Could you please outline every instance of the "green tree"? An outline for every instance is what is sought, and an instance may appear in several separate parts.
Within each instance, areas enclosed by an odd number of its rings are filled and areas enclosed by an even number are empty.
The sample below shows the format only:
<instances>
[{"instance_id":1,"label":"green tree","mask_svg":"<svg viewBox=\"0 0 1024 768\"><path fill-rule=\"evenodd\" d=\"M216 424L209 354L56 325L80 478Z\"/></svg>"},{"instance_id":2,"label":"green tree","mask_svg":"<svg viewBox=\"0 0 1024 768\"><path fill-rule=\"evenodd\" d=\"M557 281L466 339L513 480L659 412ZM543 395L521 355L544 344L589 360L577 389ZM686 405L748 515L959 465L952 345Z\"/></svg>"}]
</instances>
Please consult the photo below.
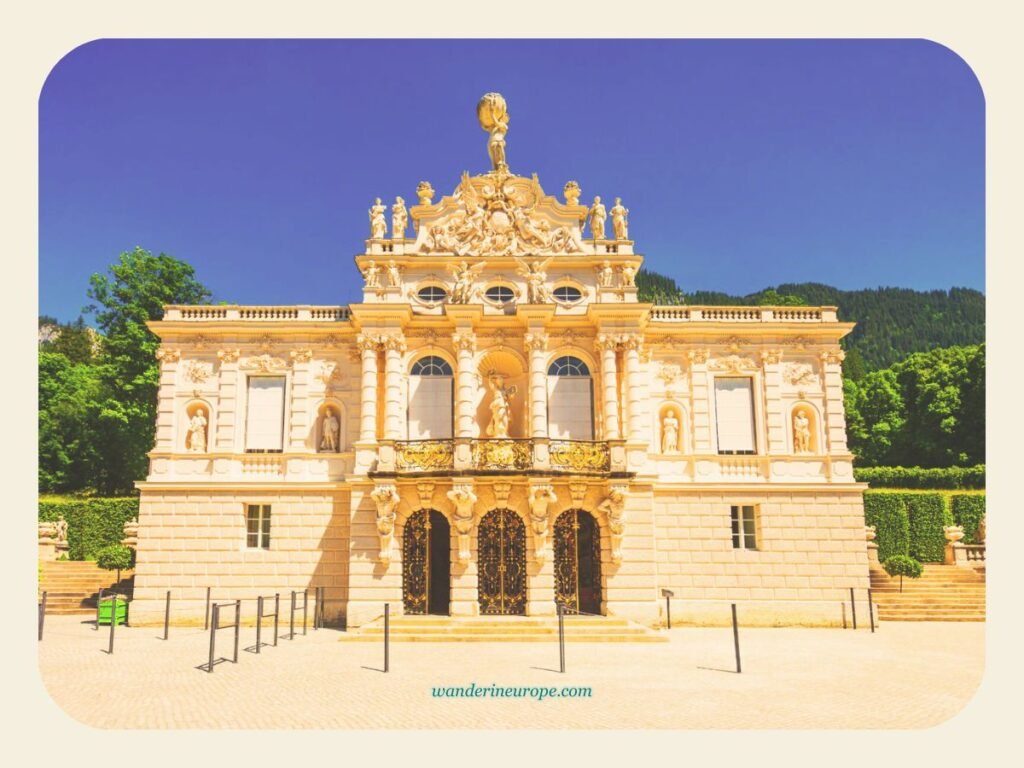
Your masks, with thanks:
<instances>
[{"instance_id":1,"label":"green tree","mask_svg":"<svg viewBox=\"0 0 1024 768\"><path fill-rule=\"evenodd\" d=\"M71 491L90 487L96 472L98 456L95 443L96 403L100 396L101 386L97 367L86 363L72 363L65 355L42 349L39 354L38 399L39 445L38 481L40 489L46 491Z\"/></svg>"},{"instance_id":2,"label":"green tree","mask_svg":"<svg viewBox=\"0 0 1024 768\"><path fill-rule=\"evenodd\" d=\"M782 294L772 287L762 292L757 299L757 304L761 306L806 306L808 302L798 295L788 294Z\"/></svg>"},{"instance_id":3,"label":"green tree","mask_svg":"<svg viewBox=\"0 0 1024 768\"><path fill-rule=\"evenodd\" d=\"M166 304L208 304L211 292L197 280L191 265L164 254L156 255L137 247L120 255L119 261L110 267L107 274L93 274L88 294L94 303L85 309L94 314L103 336L99 361L99 375L102 387L95 424L97 448L104 459L95 480L98 491L110 495L132 491L133 481L145 477L146 455L153 446L158 367L154 354L159 342L146 326L146 322L161 319Z\"/></svg>"},{"instance_id":4,"label":"green tree","mask_svg":"<svg viewBox=\"0 0 1024 768\"><path fill-rule=\"evenodd\" d=\"M678 305L686 303L683 293L676 283L674 279L645 269L640 269L636 276L637 295L640 302L661 305Z\"/></svg>"},{"instance_id":5,"label":"green tree","mask_svg":"<svg viewBox=\"0 0 1024 768\"><path fill-rule=\"evenodd\" d=\"M843 375L846 380L858 381L862 380L867 373L867 368L862 355L857 348L846 350L842 365Z\"/></svg>"},{"instance_id":6,"label":"green tree","mask_svg":"<svg viewBox=\"0 0 1024 768\"><path fill-rule=\"evenodd\" d=\"M44 345L48 351L62 354L73 363L89 363L93 362L96 343L96 332L87 326L81 316L75 322L67 324L58 324L56 336Z\"/></svg>"}]
</instances>

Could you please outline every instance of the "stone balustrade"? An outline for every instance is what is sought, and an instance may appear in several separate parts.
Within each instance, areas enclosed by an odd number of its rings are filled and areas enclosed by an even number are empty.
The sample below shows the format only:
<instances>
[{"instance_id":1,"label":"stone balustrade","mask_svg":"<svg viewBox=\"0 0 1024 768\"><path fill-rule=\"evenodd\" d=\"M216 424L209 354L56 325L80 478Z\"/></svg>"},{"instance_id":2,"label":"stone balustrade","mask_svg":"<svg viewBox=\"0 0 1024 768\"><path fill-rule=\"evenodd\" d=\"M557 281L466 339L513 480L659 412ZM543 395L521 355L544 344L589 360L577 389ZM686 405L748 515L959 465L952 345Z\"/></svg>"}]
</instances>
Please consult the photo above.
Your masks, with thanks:
<instances>
[{"instance_id":1,"label":"stone balustrade","mask_svg":"<svg viewBox=\"0 0 1024 768\"><path fill-rule=\"evenodd\" d=\"M838 320L836 307L746 307L724 306L691 306L656 306L651 309L650 320L657 323L664 322L764 323L780 322L815 323L832 323Z\"/></svg>"},{"instance_id":2,"label":"stone balustrade","mask_svg":"<svg viewBox=\"0 0 1024 768\"><path fill-rule=\"evenodd\" d=\"M245 322L288 321L346 322L350 319L348 306L270 306L210 305L195 306L169 305L165 308L164 321L205 322L220 321L241 321Z\"/></svg>"}]
</instances>

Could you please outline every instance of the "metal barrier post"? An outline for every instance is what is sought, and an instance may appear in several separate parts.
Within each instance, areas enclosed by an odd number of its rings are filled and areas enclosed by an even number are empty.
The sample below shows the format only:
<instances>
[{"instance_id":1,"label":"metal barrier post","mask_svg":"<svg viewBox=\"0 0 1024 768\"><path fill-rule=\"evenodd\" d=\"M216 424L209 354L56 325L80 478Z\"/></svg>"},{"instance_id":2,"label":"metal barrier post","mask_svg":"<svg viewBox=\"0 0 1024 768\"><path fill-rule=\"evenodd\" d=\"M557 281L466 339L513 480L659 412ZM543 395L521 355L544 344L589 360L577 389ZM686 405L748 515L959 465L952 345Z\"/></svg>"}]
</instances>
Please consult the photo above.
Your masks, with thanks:
<instances>
[{"instance_id":1,"label":"metal barrier post","mask_svg":"<svg viewBox=\"0 0 1024 768\"><path fill-rule=\"evenodd\" d=\"M168 589L166 593L165 602L165 611L164 634L163 640L167 640L169 636L169 619L170 607L171 593Z\"/></svg>"},{"instance_id":2,"label":"metal barrier post","mask_svg":"<svg viewBox=\"0 0 1024 768\"><path fill-rule=\"evenodd\" d=\"M855 607L854 592L854 588L850 588L851 607L852 621L852 627L855 631L857 628L856 611Z\"/></svg>"},{"instance_id":3,"label":"metal barrier post","mask_svg":"<svg viewBox=\"0 0 1024 768\"><path fill-rule=\"evenodd\" d=\"M96 608L96 612L95 625L94 629L98 631L100 623L100 605L102 601L105 589L101 587L98 592Z\"/></svg>"},{"instance_id":4,"label":"metal barrier post","mask_svg":"<svg viewBox=\"0 0 1024 768\"><path fill-rule=\"evenodd\" d=\"M845 631L848 627L847 625L846 610L845 601L841 603L842 613L842 626Z\"/></svg>"},{"instance_id":5,"label":"metal barrier post","mask_svg":"<svg viewBox=\"0 0 1024 768\"><path fill-rule=\"evenodd\" d=\"M111 614L108 653L112 655L114 647L115 628L117 623L117 595L115 592L112 596Z\"/></svg>"},{"instance_id":6,"label":"metal barrier post","mask_svg":"<svg viewBox=\"0 0 1024 768\"><path fill-rule=\"evenodd\" d=\"M45 615L46 611L47 593L45 590L42 594L41 602L39 607L38 628L38 639L40 642L43 638Z\"/></svg>"},{"instance_id":7,"label":"metal barrier post","mask_svg":"<svg viewBox=\"0 0 1024 768\"><path fill-rule=\"evenodd\" d=\"M207 622L210 633L209 656L207 672L211 674L214 670L215 638L216 628L219 622L219 607L214 604L211 620Z\"/></svg>"},{"instance_id":8,"label":"metal barrier post","mask_svg":"<svg viewBox=\"0 0 1024 768\"><path fill-rule=\"evenodd\" d=\"M261 632L263 612L263 597L259 596L257 599L257 614L256 637L256 653L259 654L261 646Z\"/></svg>"},{"instance_id":9,"label":"metal barrier post","mask_svg":"<svg viewBox=\"0 0 1024 768\"><path fill-rule=\"evenodd\" d=\"M558 618L559 640L560 668L560 673L565 673L565 665L564 610L564 606L558 603L557 610Z\"/></svg>"},{"instance_id":10,"label":"metal barrier post","mask_svg":"<svg viewBox=\"0 0 1024 768\"><path fill-rule=\"evenodd\" d=\"M389 612L389 604L385 602L384 623L384 672L389 673L389 635L390 631Z\"/></svg>"},{"instance_id":11,"label":"metal barrier post","mask_svg":"<svg viewBox=\"0 0 1024 768\"><path fill-rule=\"evenodd\" d=\"M671 620L670 597L666 595L666 609L667 625L667 629L672 629Z\"/></svg>"},{"instance_id":12,"label":"metal barrier post","mask_svg":"<svg viewBox=\"0 0 1024 768\"><path fill-rule=\"evenodd\" d=\"M736 610L736 603L731 604L732 618L734 641L734 645L736 661L736 672L741 674L741 666L740 651L738 635L737 615Z\"/></svg>"},{"instance_id":13,"label":"metal barrier post","mask_svg":"<svg viewBox=\"0 0 1024 768\"><path fill-rule=\"evenodd\" d=\"M294 640L294 624L296 605L296 592L292 589L291 594L290 611L289 640Z\"/></svg>"},{"instance_id":14,"label":"metal barrier post","mask_svg":"<svg viewBox=\"0 0 1024 768\"><path fill-rule=\"evenodd\" d=\"M303 635L305 636L307 633L307 618L308 596L308 590L304 588L303 593L303 603L302 607L303 617Z\"/></svg>"},{"instance_id":15,"label":"metal barrier post","mask_svg":"<svg viewBox=\"0 0 1024 768\"><path fill-rule=\"evenodd\" d=\"M235 606L235 617L234 650L233 663L238 663L239 644L240 634L240 610L241 600L237 599Z\"/></svg>"},{"instance_id":16,"label":"metal barrier post","mask_svg":"<svg viewBox=\"0 0 1024 768\"><path fill-rule=\"evenodd\" d=\"M867 588L868 605L870 622L871 632L874 633L875 629L874 615L872 601L872 592L871 588Z\"/></svg>"},{"instance_id":17,"label":"metal barrier post","mask_svg":"<svg viewBox=\"0 0 1024 768\"><path fill-rule=\"evenodd\" d=\"M278 643L279 610L279 593L275 593L274 623L274 639L273 644L275 648Z\"/></svg>"},{"instance_id":18,"label":"metal barrier post","mask_svg":"<svg viewBox=\"0 0 1024 768\"><path fill-rule=\"evenodd\" d=\"M206 587L206 605L204 617L204 629L208 628L210 624L211 614L210 616L211 587Z\"/></svg>"}]
</instances>

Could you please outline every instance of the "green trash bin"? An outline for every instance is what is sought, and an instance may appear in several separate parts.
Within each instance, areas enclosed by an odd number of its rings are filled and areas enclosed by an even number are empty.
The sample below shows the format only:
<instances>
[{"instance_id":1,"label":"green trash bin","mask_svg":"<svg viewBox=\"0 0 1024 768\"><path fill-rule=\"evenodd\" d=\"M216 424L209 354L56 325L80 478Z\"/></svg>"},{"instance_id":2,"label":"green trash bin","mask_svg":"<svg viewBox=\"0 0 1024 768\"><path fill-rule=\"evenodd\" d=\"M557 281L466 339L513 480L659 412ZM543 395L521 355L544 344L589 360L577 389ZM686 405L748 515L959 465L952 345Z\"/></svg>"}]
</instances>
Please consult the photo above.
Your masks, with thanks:
<instances>
[{"instance_id":1,"label":"green trash bin","mask_svg":"<svg viewBox=\"0 0 1024 768\"><path fill-rule=\"evenodd\" d=\"M109 625L111 622L111 618L113 599L106 597L99 602L98 623L102 625ZM126 625L128 613L128 600L119 597L117 601L116 618L117 625Z\"/></svg>"}]
</instances>

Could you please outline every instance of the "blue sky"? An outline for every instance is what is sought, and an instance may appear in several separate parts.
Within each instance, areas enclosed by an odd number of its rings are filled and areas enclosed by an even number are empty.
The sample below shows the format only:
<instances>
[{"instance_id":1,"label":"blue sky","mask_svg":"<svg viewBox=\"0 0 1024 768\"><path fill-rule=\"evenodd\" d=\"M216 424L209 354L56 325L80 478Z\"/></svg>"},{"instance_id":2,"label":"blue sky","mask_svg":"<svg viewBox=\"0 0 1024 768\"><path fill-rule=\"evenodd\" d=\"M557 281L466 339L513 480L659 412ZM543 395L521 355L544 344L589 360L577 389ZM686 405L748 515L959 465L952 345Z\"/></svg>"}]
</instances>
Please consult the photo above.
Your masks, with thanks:
<instances>
[{"instance_id":1,"label":"blue sky","mask_svg":"<svg viewBox=\"0 0 1024 768\"><path fill-rule=\"evenodd\" d=\"M887 285L915 288L984 287L984 96L969 66L941 45L921 40L101 40L73 50L55 66L40 95L40 312L70 321L87 302L88 278L135 245L187 260L218 300L257 304L336 304L359 300L353 257L368 234L367 209L375 196L415 201L415 185L426 178L441 195L453 191L463 170L487 171L486 135L475 120L475 103L486 91L501 91L509 104L508 162L515 173L538 174L547 192L560 194L566 179L579 181L584 199L621 197L630 211L630 233L649 268L673 276L683 288L746 293L784 282L817 281L849 289Z\"/></svg>"}]
</instances>

